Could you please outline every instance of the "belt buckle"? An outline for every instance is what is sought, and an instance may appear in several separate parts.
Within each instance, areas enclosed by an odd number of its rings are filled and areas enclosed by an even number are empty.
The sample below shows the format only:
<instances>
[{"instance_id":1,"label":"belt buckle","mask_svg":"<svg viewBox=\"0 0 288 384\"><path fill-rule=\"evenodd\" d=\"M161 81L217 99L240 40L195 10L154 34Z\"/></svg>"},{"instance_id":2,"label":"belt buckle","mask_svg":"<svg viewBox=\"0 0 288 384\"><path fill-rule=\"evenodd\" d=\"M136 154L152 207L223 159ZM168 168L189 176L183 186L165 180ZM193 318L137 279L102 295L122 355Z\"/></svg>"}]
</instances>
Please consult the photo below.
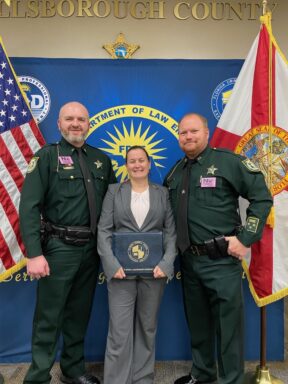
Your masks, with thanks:
<instances>
[{"instance_id":1,"label":"belt buckle","mask_svg":"<svg viewBox=\"0 0 288 384\"><path fill-rule=\"evenodd\" d=\"M197 246L192 244L191 247L191 249L192 253L198 255L196 256L200 256L200 254L199 250Z\"/></svg>"}]
</instances>

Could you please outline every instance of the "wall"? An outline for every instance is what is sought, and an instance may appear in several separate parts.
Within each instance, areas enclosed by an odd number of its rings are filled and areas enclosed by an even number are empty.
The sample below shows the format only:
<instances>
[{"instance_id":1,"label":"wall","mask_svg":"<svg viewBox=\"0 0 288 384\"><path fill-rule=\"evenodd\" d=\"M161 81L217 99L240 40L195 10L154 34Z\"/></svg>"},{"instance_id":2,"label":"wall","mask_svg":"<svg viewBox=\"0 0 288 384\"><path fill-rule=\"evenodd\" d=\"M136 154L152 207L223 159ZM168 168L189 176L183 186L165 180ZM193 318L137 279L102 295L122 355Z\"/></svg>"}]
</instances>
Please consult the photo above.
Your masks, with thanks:
<instances>
[{"instance_id":1,"label":"wall","mask_svg":"<svg viewBox=\"0 0 288 384\"><path fill-rule=\"evenodd\" d=\"M107 52L102 48L103 44L114 42L120 32L124 33L128 42L138 44L142 47L135 54L134 59L153 58L183 58L187 59L236 58L245 58L260 26L259 19L262 7L262 1L240 1L230 0L226 1L206 0L199 1L191 0L151 1L87 0L11 0L11 5L9 9L4 0L0 0L0 32L10 56L33 57L108 58ZM287 26L288 2L284 0L268 1L273 12L273 32L284 53L288 52Z\"/></svg>"}]
</instances>

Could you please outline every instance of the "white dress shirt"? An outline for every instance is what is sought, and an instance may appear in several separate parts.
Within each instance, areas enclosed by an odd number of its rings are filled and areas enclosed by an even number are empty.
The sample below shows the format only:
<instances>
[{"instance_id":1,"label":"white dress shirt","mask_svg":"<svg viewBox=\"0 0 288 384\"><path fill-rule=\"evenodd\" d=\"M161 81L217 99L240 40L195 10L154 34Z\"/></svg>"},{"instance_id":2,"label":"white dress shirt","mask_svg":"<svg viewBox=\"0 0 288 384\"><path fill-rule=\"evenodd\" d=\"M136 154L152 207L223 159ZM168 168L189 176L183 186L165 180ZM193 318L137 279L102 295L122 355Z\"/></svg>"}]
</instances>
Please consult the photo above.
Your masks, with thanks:
<instances>
[{"instance_id":1,"label":"white dress shirt","mask_svg":"<svg viewBox=\"0 0 288 384\"><path fill-rule=\"evenodd\" d=\"M136 221L139 227L140 228L141 228L149 210L150 206L149 191L149 187L144 191L139 193L132 190L131 193L131 210Z\"/></svg>"}]
</instances>

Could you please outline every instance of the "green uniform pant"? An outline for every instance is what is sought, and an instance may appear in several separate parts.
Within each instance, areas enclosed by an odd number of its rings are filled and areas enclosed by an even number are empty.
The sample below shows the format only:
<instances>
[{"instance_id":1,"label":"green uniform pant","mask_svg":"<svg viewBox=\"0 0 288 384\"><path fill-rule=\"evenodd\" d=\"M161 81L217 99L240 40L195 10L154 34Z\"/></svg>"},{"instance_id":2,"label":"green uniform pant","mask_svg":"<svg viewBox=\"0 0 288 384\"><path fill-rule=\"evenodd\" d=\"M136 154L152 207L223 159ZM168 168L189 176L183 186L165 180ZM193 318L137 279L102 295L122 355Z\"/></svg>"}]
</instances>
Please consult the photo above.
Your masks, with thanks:
<instances>
[{"instance_id":1,"label":"green uniform pant","mask_svg":"<svg viewBox=\"0 0 288 384\"><path fill-rule=\"evenodd\" d=\"M213 260L206 256L197 256L186 252L181 259L181 266L185 312L191 336L192 356L193 362L191 374L200 381L207 382L216 380L217 376L215 353L217 349L218 367L218 384L242 384L244 371L243 346L243 306L242 283L242 270L241 263L237 258L229 257Z\"/></svg>"},{"instance_id":2,"label":"green uniform pant","mask_svg":"<svg viewBox=\"0 0 288 384\"><path fill-rule=\"evenodd\" d=\"M45 255L50 267L50 276L40 279L38 283L36 308L34 313L32 344L32 363L26 375L24 384L49 383L51 379L50 372L56 357L58 341L61 333L63 337L63 347L60 362L60 366L64 375L72 378L85 374L84 357L84 339L92 307L99 266L99 257L96 251L96 242L92 240L84 246L75 246L64 244L61 240L52 238L48 242Z\"/></svg>"}]
</instances>

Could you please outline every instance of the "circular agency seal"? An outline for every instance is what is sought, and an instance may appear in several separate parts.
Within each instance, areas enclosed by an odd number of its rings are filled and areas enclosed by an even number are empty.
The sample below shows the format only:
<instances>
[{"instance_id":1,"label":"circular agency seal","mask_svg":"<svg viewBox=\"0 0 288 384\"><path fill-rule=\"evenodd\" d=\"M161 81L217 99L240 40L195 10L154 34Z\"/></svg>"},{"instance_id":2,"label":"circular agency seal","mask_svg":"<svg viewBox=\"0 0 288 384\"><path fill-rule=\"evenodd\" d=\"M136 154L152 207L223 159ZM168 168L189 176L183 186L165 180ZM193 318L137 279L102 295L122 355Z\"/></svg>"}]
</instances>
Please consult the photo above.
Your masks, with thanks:
<instances>
[{"instance_id":1,"label":"circular agency seal","mask_svg":"<svg viewBox=\"0 0 288 384\"><path fill-rule=\"evenodd\" d=\"M170 155L178 150L178 124L173 118L159 110L151 107L140 105L119 105L102 111L90 118L90 123L91 127L88 136L92 135L96 137L97 143L102 142L103 146L101 147L97 144L99 148L112 157L112 164L116 175L121 182L127 179L127 172L125 164L126 151L133 145L143 146L147 151L151 161L151 172L156 172L156 176L162 183L163 179L161 173L161 169L165 169L165 175L177 159Z\"/></svg>"},{"instance_id":2,"label":"circular agency seal","mask_svg":"<svg viewBox=\"0 0 288 384\"><path fill-rule=\"evenodd\" d=\"M37 122L38 123L42 122L46 117L50 109L51 101L49 92L45 85L42 82L35 78L30 76L19 76L18 79L21 85L22 89L26 95L32 113Z\"/></svg>"},{"instance_id":3,"label":"circular agency seal","mask_svg":"<svg viewBox=\"0 0 288 384\"><path fill-rule=\"evenodd\" d=\"M243 135L236 146L235 152L245 156L249 159L261 170L265 177L267 185L271 185L271 192L273 196L276 195L286 188L288 184L288 132L281 128L263 125L252 128Z\"/></svg>"},{"instance_id":4,"label":"circular agency seal","mask_svg":"<svg viewBox=\"0 0 288 384\"><path fill-rule=\"evenodd\" d=\"M231 95L234 86L236 81L236 78L230 78L225 80L219 84L217 86L213 92L211 99L211 108L215 118L219 120L224 109Z\"/></svg>"},{"instance_id":5,"label":"circular agency seal","mask_svg":"<svg viewBox=\"0 0 288 384\"><path fill-rule=\"evenodd\" d=\"M137 262L138 263L143 262L148 258L149 254L149 249L148 245L144 242L139 240L140 241L135 241L130 244L128 248L128 256L133 262Z\"/></svg>"}]
</instances>

